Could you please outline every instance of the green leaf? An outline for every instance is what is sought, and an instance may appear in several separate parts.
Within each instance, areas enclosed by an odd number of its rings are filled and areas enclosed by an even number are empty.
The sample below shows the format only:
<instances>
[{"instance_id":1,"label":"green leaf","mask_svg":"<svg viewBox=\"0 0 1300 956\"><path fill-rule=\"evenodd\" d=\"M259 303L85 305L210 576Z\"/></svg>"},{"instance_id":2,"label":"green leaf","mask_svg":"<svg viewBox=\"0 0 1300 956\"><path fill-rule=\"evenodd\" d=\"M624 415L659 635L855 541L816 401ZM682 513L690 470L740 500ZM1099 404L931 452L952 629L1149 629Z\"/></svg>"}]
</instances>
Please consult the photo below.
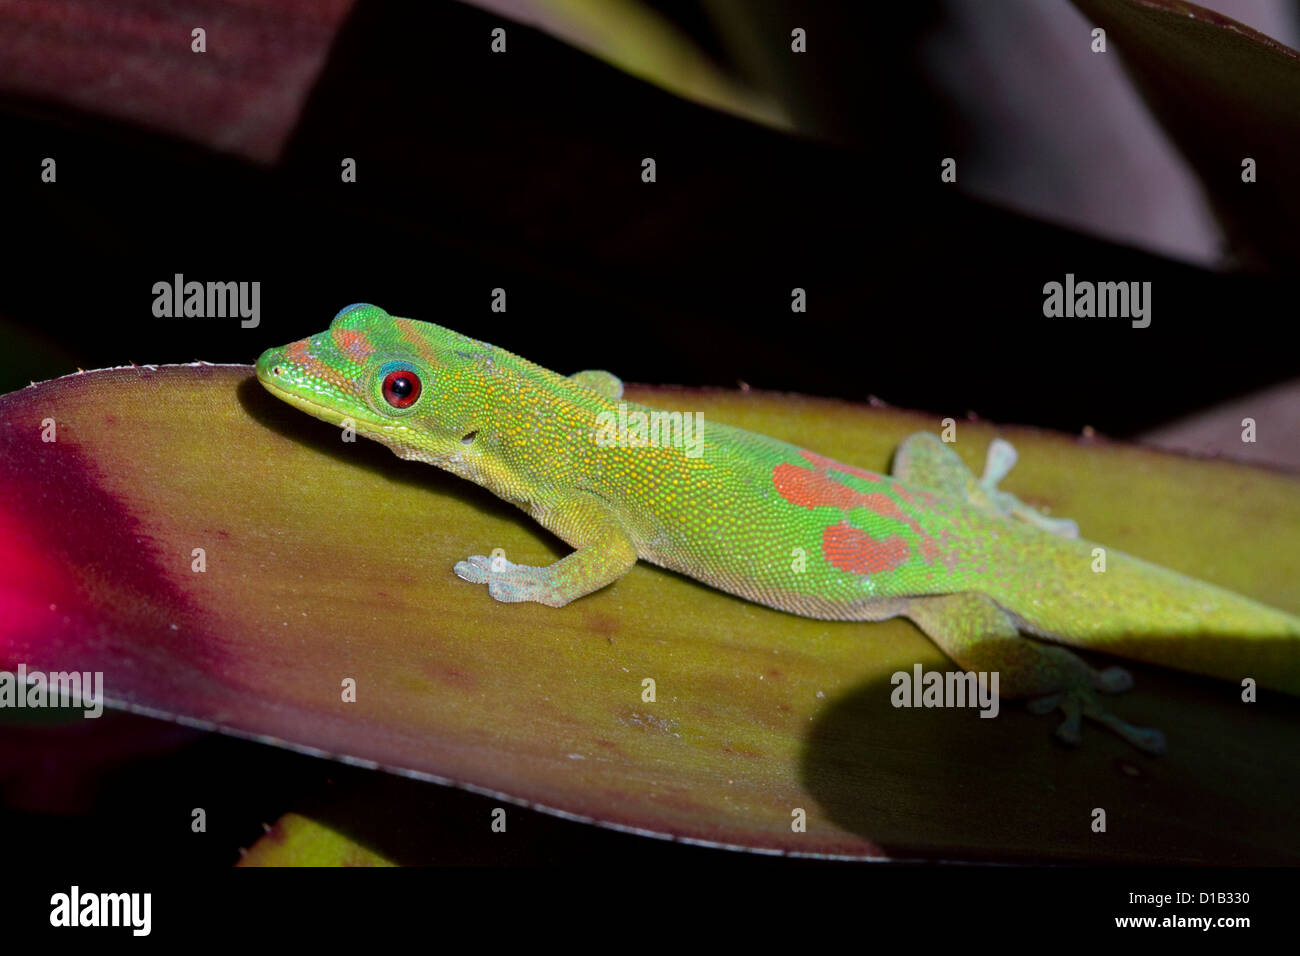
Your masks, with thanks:
<instances>
[{"instance_id":1,"label":"green leaf","mask_svg":"<svg viewBox=\"0 0 1300 956\"><path fill-rule=\"evenodd\" d=\"M290 866L393 866L391 862L369 849L350 840L345 836L319 823L295 813L289 813L281 818L246 852L238 865L247 867Z\"/></svg>"},{"instance_id":2,"label":"green leaf","mask_svg":"<svg viewBox=\"0 0 1300 956\"><path fill-rule=\"evenodd\" d=\"M473 5L503 13L546 32L618 68L688 100L778 129L791 130L792 122L780 103L765 93L746 87L712 60L672 20L660 15L653 7L638 0L533 0L523 3L513 2L503 5L492 0L469 0Z\"/></svg>"}]
</instances>

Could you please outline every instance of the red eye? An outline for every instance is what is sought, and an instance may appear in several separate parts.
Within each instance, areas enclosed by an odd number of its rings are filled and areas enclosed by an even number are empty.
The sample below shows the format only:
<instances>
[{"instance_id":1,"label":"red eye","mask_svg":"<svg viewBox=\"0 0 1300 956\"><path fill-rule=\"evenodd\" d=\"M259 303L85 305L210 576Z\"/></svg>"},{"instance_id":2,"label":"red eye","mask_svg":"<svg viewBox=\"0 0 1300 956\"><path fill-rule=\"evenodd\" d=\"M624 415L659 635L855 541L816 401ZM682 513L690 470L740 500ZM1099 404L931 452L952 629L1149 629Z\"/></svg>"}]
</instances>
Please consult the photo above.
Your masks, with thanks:
<instances>
[{"instance_id":1,"label":"red eye","mask_svg":"<svg viewBox=\"0 0 1300 956\"><path fill-rule=\"evenodd\" d=\"M407 408L414 404L419 397L422 386L419 378L414 371L407 369L400 369L388 373L383 380L382 393L385 400L395 408Z\"/></svg>"}]
</instances>

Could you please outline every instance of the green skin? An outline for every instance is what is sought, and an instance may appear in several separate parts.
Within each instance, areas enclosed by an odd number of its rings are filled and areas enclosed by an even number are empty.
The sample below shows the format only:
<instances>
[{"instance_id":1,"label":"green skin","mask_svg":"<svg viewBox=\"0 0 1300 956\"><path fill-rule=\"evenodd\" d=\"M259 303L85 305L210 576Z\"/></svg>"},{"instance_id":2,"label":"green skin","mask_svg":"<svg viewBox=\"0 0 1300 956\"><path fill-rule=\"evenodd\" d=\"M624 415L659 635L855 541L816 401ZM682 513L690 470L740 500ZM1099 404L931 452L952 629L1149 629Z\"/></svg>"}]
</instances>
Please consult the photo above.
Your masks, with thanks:
<instances>
[{"instance_id":1,"label":"green skin","mask_svg":"<svg viewBox=\"0 0 1300 956\"><path fill-rule=\"evenodd\" d=\"M1263 686L1300 695L1300 618L1107 548L1104 573L1096 572L1096 545L1079 538L1073 521L1047 518L996 486L1016 461L1013 447L999 438L990 445L985 474L978 479L949 447L928 432L911 435L898 448L890 477L823 458L788 443L710 421L699 426L699 446L668 440L680 432L661 431L653 446L610 426L622 406L631 422L648 408L621 401L622 384L610 373L593 371L561 376L493 346L436 325L390 316L376 306L359 304L340 311L326 332L264 353L255 366L260 381L272 394L319 418L382 442L400 456L436 465L486 488L523 509L576 550L547 568L476 555L455 564L455 573L505 602L532 601L558 607L616 581L642 558L743 598L810 618L875 621L905 615L965 671L998 672L1001 694L1030 698L1037 712L1060 707L1066 715L1057 736L1077 743L1083 715L1098 720L1143 750L1159 754L1165 745L1160 731L1131 726L1104 709L1099 694L1128 689L1132 678L1119 667L1097 672L1060 643L1236 681L1252 676Z\"/></svg>"}]
</instances>

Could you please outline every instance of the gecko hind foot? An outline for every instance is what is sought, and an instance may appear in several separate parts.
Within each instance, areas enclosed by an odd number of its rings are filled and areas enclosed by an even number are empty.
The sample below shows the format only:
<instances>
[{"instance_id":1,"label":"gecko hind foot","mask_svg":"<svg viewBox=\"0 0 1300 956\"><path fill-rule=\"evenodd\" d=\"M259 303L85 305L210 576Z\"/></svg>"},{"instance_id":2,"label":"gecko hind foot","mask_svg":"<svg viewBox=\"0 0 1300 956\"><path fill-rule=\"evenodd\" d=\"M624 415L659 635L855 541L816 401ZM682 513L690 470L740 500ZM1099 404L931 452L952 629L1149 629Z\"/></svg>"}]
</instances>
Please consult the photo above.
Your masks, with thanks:
<instances>
[{"instance_id":1,"label":"gecko hind foot","mask_svg":"<svg viewBox=\"0 0 1300 956\"><path fill-rule=\"evenodd\" d=\"M983 475L977 478L953 449L931 433L919 432L909 436L901 443L895 455L892 474L901 481L934 492L960 498L982 511L1023 521L1050 533L1063 537L1076 538L1080 535L1077 523L1070 519L1050 517L997 487L1017 463L1018 454L1011 442L996 437L988 447Z\"/></svg>"},{"instance_id":2,"label":"gecko hind foot","mask_svg":"<svg viewBox=\"0 0 1300 956\"><path fill-rule=\"evenodd\" d=\"M984 473L977 483L999 512L1009 517L1015 517L1057 536L1071 538L1079 537L1078 525L1073 519L1048 517L1010 493L1000 490L997 486L1009 473L1018 459L1018 454L1014 446L1004 439L996 438L988 446Z\"/></svg>"},{"instance_id":3,"label":"gecko hind foot","mask_svg":"<svg viewBox=\"0 0 1300 956\"><path fill-rule=\"evenodd\" d=\"M1104 693L1121 693L1132 689L1134 682L1130 672L1121 667L1113 666L1095 673L1096 687Z\"/></svg>"},{"instance_id":4,"label":"gecko hind foot","mask_svg":"<svg viewBox=\"0 0 1300 956\"><path fill-rule=\"evenodd\" d=\"M1044 714L1059 708L1066 716L1056 733L1059 738L1070 744L1079 744L1083 716L1098 721L1140 750L1154 754L1164 751L1164 737L1159 731L1132 726L1107 712L1101 695L1126 691L1134 685L1128 670L1113 666L1098 671L1068 648L1029 640L1020 633L1016 622L993 599L979 592L963 592L909 599L905 614L965 671L998 671L1003 696L1028 699L1030 712Z\"/></svg>"},{"instance_id":5,"label":"gecko hind foot","mask_svg":"<svg viewBox=\"0 0 1300 956\"><path fill-rule=\"evenodd\" d=\"M1064 713L1064 719L1055 732L1056 737L1071 746L1078 746L1082 740L1082 718L1087 717L1100 723L1129 743L1144 752L1156 755L1165 753L1167 739L1159 729L1134 726L1111 713L1103 706L1095 690L1075 688L1069 690L1033 699L1027 705L1031 713L1045 714L1059 708ZM1110 692L1125 690L1132 685L1132 677L1121 668L1110 668L1099 675L1105 683L1100 689Z\"/></svg>"}]
</instances>

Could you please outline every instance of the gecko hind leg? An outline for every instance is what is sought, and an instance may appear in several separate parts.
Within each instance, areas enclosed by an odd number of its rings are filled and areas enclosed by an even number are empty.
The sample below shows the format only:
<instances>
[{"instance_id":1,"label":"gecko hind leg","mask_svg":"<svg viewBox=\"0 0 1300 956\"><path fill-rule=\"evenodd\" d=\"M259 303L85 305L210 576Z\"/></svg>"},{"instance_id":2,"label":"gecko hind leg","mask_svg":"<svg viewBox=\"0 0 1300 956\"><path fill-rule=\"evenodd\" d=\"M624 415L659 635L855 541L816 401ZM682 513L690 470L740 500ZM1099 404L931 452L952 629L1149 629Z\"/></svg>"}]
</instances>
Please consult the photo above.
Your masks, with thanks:
<instances>
[{"instance_id":1,"label":"gecko hind leg","mask_svg":"<svg viewBox=\"0 0 1300 956\"><path fill-rule=\"evenodd\" d=\"M1056 731L1057 738L1074 746L1081 742L1082 718L1095 720L1137 748L1156 755L1165 750L1165 736L1158 730L1134 726L1108 712L1101 695L1126 691L1133 686L1132 676L1119 666L1098 671L1067 649L1031 640L1021 635L1012 618L987 596L974 591L953 594L909 599L904 612L942 651L966 671L998 673L1000 694L1015 698L1031 698L1028 707L1032 713L1044 714L1059 708L1066 717Z\"/></svg>"},{"instance_id":2,"label":"gecko hind leg","mask_svg":"<svg viewBox=\"0 0 1300 956\"><path fill-rule=\"evenodd\" d=\"M1012 443L1000 438L994 438L988 447L984 473L979 482L979 486L994 504L998 511L1006 515L1016 517L1051 533L1064 537L1076 538L1080 535L1077 523L1072 519L1047 517L1036 509L1026 504L1010 493L1001 490L997 487L1014 466L1019 455Z\"/></svg>"},{"instance_id":3,"label":"gecko hind leg","mask_svg":"<svg viewBox=\"0 0 1300 956\"><path fill-rule=\"evenodd\" d=\"M1078 525L1071 519L1047 517L1012 494L997 487L1015 465L1018 455L1013 444L998 437L989 444L983 477L977 479L957 453L937 436L927 432L918 432L907 437L900 445L895 455L892 475L905 483L941 494L958 497L987 512L1024 521L1048 532L1065 537L1078 537Z\"/></svg>"}]
</instances>

